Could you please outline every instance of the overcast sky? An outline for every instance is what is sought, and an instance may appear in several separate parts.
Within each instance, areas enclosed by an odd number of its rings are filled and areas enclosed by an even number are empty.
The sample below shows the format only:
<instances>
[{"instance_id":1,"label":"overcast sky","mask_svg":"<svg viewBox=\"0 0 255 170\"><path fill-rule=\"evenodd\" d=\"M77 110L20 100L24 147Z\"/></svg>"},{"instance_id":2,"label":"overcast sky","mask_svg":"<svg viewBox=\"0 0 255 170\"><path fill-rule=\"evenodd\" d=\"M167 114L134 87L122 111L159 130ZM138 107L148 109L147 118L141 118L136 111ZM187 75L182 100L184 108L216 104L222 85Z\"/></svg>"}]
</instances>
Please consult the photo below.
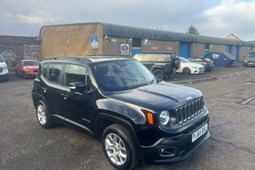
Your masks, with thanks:
<instances>
[{"instance_id":1,"label":"overcast sky","mask_svg":"<svg viewBox=\"0 0 255 170\"><path fill-rule=\"evenodd\" d=\"M202 35L221 37L225 37L232 33L244 40L255 40L255 0L152 0L82 0L0 0L0 35L36 36L39 35L40 28L44 25L51 25L71 23L98 22L103 22L145 28L160 29L168 31L181 32L185 32L190 25L194 25Z\"/></svg>"}]
</instances>

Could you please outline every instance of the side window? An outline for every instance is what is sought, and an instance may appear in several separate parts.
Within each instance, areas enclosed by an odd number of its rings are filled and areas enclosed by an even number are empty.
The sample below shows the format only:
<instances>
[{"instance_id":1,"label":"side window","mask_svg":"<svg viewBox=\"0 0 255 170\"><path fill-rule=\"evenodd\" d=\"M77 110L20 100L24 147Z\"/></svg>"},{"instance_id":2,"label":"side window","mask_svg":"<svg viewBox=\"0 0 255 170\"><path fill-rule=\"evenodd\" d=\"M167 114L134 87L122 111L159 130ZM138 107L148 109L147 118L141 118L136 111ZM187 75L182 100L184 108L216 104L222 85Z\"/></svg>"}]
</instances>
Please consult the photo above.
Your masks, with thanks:
<instances>
[{"instance_id":1,"label":"side window","mask_svg":"<svg viewBox=\"0 0 255 170\"><path fill-rule=\"evenodd\" d=\"M44 64L42 70L42 74L46 79L47 75L47 72L48 64Z\"/></svg>"},{"instance_id":2,"label":"side window","mask_svg":"<svg viewBox=\"0 0 255 170\"><path fill-rule=\"evenodd\" d=\"M65 72L64 73L65 77L65 81L64 85L69 86L70 83L75 82L84 82L85 85L85 78L86 72L86 68L82 66L77 65L67 64L65 68Z\"/></svg>"},{"instance_id":3,"label":"side window","mask_svg":"<svg viewBox=\"0 0 255 170\"><path fill-rule=\"evenodd\" d=\"M61 84L61 76L62 68L62 64L49 64L48 67L48 74L46 78L50 81L57 84Z\"/></svg>"}]
</instances>

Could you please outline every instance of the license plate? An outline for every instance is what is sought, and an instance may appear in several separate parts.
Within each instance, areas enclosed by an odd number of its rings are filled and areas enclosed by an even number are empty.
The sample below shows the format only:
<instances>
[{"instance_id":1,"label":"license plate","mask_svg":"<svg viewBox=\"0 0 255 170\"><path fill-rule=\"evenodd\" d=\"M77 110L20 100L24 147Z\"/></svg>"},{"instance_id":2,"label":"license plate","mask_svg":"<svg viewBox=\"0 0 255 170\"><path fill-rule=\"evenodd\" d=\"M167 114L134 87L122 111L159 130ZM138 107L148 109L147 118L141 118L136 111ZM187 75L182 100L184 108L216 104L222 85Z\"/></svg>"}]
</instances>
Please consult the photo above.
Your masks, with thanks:
<instances>
[{"instance_id":1,"label":"license plate","mask_svg":"<svg viewBox=\"0 0 255 170\"><path fill-rule=\"evenodd\" d=\"M194 133L192 135L192 142L196 141L199 137L201 137L206 131L207 133L208 128L208 124L206 122L206 124Z\"/></svg>"}]
</instances>

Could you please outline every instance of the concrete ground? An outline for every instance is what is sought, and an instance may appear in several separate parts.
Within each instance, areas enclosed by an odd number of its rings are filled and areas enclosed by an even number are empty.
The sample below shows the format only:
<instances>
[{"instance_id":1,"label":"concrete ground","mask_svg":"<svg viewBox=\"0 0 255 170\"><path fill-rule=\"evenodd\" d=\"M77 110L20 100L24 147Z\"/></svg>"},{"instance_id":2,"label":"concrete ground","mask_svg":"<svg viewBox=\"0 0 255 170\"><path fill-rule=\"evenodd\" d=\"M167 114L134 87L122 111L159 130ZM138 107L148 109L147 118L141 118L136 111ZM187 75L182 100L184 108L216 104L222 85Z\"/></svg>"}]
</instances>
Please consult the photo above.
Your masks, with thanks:
<instances>
[{"instance_id":1,"label":"concrete ground","mask_svg":"<svg viewBox=\"0 0 255 170\"><path fill-rule=\"evenodd\" d=\"M231 169L251 170L255 169L255 90L255 68L250 68L239 66L235 66L228 68L218 68L206 74L194 76L175 75L173 79L167 80L169 81L182 84L196 88L203 92L205 102L210 112L210 129L211 137L185 160L177 163L162 165L141 165L136 169L150 170L154 169L169 170L193 169L197 170L206 169L210 170ZM53 129L44 129L37 123L31 97L31 90L34 82L30 79L26 80L12 76L9 82L0 82L0 169L25 169L23 170L36 169L102 169L106 170L113 169L104 156L101 144L86 134L68 127L61 126ZM208 81L197 81L198 79L216 77Z\"/></svg>"}]
</instances>

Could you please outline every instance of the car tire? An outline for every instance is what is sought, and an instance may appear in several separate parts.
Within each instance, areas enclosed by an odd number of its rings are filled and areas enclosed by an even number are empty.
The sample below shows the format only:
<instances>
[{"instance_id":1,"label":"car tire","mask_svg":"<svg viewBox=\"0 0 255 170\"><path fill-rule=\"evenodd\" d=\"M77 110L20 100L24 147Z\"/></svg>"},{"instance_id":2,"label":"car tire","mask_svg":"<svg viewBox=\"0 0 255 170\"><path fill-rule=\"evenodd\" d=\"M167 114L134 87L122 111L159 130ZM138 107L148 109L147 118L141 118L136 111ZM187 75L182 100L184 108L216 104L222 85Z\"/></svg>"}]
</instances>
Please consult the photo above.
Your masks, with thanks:
<instances>
[{"instance_id":1,"label":"car tire","mask_svg":"<svg viewBox=\"0 0 255 170\"><path fill-rule=\"evenodd\" d=\"M8 75L7 73L6 78L6 79L4 80L9 81L9 73Z\"/></svg>"},{"instance_id":2,"label":"car tire","mask_svg":"<svg viewBox=\"0 0 255 170\"><path fill-rule=\"evenodd\" d=\"M17 71L16 69L15 72L15 73L18 78L19 75Z\"/></svg>"},{"instance_id":3,"label":"car tire","mask_svg":"<svg viewBox=\"0 0 255 170\"><path fill-rule=\"evenodd\" d=\"M155 69L153 72L154 76L156 77L158 81L160 81L164 80L166 76L165 77L165 72L161 69Z\"/></svg>"},{"instance_id":4,"label":"car tire","mask_svg":"<svg viewBox=\"0 0 255 170\"><path fill-rule=\"evenodd\" d=\"M186 67L183 69L183 74L187 75L191 74L191 72L190 68Z\"/></svg>"},{"instance_id":5,"label":"car tire","mask_svg":"<svg viewBox=\"0 0 255 170\"><path fill-rule=\"evenodd\" d=\"M42 100L40 100L37 102L36 109L36 115L38 122L42 127L46 128L50 128L54 126L54 123L45 104Z\"/></svg>"},{"instance_id":6,"label":"car tire","mask_svg":"<svg viewBox=\"0 0 255 170\"><path fill-rule=\"evenodd\" d=\"M130 134L126 128L118 124L114 124L109 126L104 130L102 137L102 140L103 150L107 158L111 165L117 169L131 169L135 167L138 163L138 159L136 155L136 151L134 145L133 140Z\"/></svg>"}]
</instances>

